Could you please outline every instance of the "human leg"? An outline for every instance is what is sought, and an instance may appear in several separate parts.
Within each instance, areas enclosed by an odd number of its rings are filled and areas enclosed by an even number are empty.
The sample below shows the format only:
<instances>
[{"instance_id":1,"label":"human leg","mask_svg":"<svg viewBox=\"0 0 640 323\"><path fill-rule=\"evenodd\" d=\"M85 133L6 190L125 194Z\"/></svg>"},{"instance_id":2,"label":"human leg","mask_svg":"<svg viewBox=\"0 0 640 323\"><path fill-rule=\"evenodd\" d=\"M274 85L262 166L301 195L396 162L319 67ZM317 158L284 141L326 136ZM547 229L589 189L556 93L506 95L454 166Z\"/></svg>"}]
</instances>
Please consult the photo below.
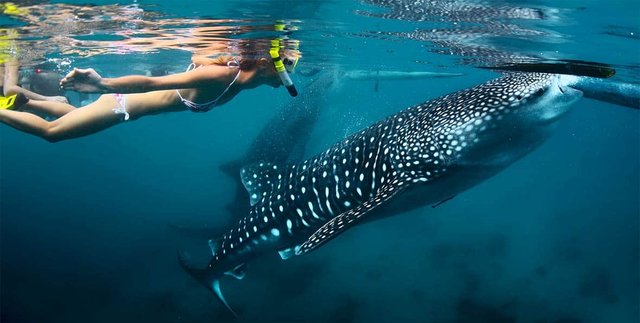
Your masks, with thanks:
<instances>
[{"instance_id":1,"label":"human leg","mask_svg":"<svg viewBox=\"0 0 640 323\"><path fill-rule=\"evenodd\" d=\"M18 81L19 77L18 73L19 69L19 64L13 60L9 60L4 62L3 85L3 94L6 96L10 95L15 94L15 87L18 87Z\"/></svg>"},{"instance_id":2,"label":"human leg","mask_svg":"<svg viewBox=\"0 0 640 323\"><path fill-rule=\"evenodd\" d=\"M20 109L28 112L42 113L46 115L58 118L63 116L68 113L76 109L74 106L65 102L53 101L32 100L29 96L29 102Z\"/></svg>"},{"instance_id":3,"label":"human leg","mask_svg":"<svg viewBox=\"0 0 640 323\"><path fill-rule=\"evenodd\" d=\"M4 84L4 79L5 69L3 64L0 64L0 88L2 88L3 90ZM3 92L4 94L4 89Z\"/></svg>"},{"instance_id":4,"label":"human leg","mask_svg":"<svg viewBox=\"0 0 640 323\"><path fill-rule=\"evenodd\" d=\"M38 136L48 141L53 142L86 136L100 131L110 127L122 121L124 117L120 114L115 114L112 109L118 104L112 95L103 95L97 101L82 108L74 109L58 119L52 121L48 121L33 114L25 112L8 110L0 110L0 122L4 123L14 128L27 133ZM56 105L61 103L45 101L35 101L31 100L24 105L27 109L32 108L36 105L36 109L42 107L42 105Z\"/></svg>"}]
</instances>

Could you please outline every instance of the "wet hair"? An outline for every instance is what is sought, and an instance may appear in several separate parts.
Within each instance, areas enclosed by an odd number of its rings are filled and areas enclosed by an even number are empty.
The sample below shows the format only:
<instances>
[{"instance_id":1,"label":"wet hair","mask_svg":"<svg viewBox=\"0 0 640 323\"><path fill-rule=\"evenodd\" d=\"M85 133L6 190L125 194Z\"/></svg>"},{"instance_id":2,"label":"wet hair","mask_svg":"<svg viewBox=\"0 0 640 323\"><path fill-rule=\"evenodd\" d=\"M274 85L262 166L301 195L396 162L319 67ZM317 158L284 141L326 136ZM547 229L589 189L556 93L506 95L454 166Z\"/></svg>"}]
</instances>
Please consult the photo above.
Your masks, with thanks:
<instances>
[{"instance_id":1,"label":"wet hair","mask_svg":"<svg viewBox=\"0 0 640 323\"><path fill-rule=\"evenodd\" d=\"M256 68L258 59L254 58L248 58L240 56L223 55L211 59L210 64L220 65L223 66L227 66L231 62L237 61L239 63L240 69L244 71L251 70Z\"/></svg>"},{"instance_id":2,"label":"wet hair","mask_svg":"<svg viewBox=\"0 0 640 323\"><path fill-rule=\"evenodd\" d=\"M270 40L238 40L240 41L228 44L229 52L210 59L209 64L213 64L217 65L226 66L233 61L237 61L243 71L255 69L259 59L264 58L271 60L269 53L270 47ZM302 55L296 50L287 48L287 44L285 42L284 47L280 49L280 55L291 58L298 58Z\"/></svg>"}]
</instances>

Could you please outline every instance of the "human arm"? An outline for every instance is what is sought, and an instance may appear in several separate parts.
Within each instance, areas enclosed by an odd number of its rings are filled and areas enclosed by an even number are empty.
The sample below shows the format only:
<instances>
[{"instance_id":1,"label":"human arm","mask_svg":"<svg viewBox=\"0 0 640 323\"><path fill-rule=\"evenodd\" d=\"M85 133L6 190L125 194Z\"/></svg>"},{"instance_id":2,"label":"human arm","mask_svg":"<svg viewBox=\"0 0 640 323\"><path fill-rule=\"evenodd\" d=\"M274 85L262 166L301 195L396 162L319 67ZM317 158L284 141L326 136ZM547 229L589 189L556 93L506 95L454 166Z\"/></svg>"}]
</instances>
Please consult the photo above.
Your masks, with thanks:
<instances>
[{"instance_id":1,"label":"human arm","mask_svg":"<svg viewBox=\"0 0 640 323\"><path fill-rule=\"evenodd\" d=\"M19 85L19 71L20 65L16 62L5 62L4 66L3 91L3 96L8 96L20 93L33 100L42 100L55 101L59 102L68 103L67 99L63 96L47 96L36 93L27 89L21 85Z\"/></svg>"},{"instance_id":2,"label":"human arm","mask_svg":"<svg viewBox=\"0 0 640 323\"><path fill-rule=\"evenodd\" d=\"M93 69L79 69L75 68L62 79L60 84L63 88L73 90L80 92L101 93L138 93L159 90L190 88L201 87L219 81L225 74L226 67L216 66L207 66L187 72L157 77L151 77L140 75L132 75L114 78L103 78Z\"/></svg>"},{"instance_id":3,"label":"human arm","mask_svg":"<svg viewBox=\"0 0 640 323\"><path fill-rule=\"evenodd\" d=\"M67 97L61 96L47 96L36 93L17 85L8 86L4 87L4 95L7 96L20 93L32 100L41 101L53 101L57 102L68 103Z\"/></svg>"}]
</instances>

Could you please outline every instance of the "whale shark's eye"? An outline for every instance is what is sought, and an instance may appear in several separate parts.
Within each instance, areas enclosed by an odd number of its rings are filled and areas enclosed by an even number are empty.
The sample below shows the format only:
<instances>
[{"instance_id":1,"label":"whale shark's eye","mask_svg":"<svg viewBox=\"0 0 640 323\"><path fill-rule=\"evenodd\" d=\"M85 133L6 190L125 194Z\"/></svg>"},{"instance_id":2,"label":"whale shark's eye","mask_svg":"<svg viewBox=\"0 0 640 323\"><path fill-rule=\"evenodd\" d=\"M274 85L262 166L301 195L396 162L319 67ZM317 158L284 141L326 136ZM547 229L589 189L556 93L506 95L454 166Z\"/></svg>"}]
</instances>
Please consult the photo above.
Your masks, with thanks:
<instances>
[{"instance_id":1,"label":"whale shark's eye","mask_svg":"<svg viewBox=\"0 0 640 323\"><path fill-rule=\"evenodd\" d=\"M518 94L517 96L516 94L516 99L519 100L523 99L522 98L522 95Z\"/></svg>"}]
</instances>

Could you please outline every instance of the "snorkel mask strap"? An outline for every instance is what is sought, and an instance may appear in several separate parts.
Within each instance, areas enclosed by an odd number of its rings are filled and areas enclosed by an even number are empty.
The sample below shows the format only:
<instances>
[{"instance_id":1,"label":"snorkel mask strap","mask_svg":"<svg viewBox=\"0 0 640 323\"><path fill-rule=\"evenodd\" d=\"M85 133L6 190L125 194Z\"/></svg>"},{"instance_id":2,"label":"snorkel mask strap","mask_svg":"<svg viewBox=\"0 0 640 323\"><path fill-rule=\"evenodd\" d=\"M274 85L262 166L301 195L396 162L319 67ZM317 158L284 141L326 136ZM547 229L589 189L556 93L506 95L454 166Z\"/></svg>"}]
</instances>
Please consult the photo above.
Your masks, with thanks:
<instances>
[{"instance_id":1,"label":"snorkel mask strap","mask_svg":"<svg viewBox=\"0 0 640 323\"><path fill-rule=\"evenodd\" d=\"M297 89L295 87L288 73L280 56L280 39L271 40L271 45L269 53L277 73L281 81L288 91L290 95L294 97L298 95Z\"/></svg>"}]
</instances>

